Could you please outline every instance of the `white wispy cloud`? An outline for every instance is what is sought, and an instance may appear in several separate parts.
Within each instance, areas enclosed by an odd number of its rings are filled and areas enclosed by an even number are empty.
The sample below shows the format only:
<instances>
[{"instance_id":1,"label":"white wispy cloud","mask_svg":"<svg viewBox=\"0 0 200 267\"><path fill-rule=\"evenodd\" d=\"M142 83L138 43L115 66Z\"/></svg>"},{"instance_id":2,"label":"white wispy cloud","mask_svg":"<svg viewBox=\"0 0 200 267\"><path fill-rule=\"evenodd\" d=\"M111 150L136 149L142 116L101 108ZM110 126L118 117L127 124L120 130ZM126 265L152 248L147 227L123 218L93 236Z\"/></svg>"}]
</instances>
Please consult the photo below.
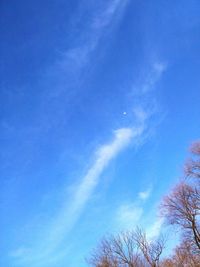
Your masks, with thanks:
<instances>
[{"instance_id":1,"label":"white wispy cloud","mask_svg":"<svg viewBox=\"0 0 200 267\"><path fill-rule=\"evenodd\" d=\"M144 128L144 122L141 122L141 125L137 127L127 128L121 128L115 131L113 139L110 143L104 144L99 147L94 154L94 162L88 170L86 174L82 179L79 184L76 188L72 197L70 203L66 200L66 203L63 203L63 207L55 217L55 219L51 225L48 229L48 237L44 237L37 248L32 250L32 252L29 248L29 253L27 253L27 249L18 249L12 253L13 257L17 258L24 262L32 262L39 264L38 262L44 262L45 257L49 262L49 255L53 255L57 248L62 242L66 237L69 232L78 220L90 198L97 186L100 180L101 175L106 168L113 159L118 156L118 154L130 144L132 139L140 137L142 135Z\"/></svg>"},{"instance_id":2,"label":"white wispy cloud","mask_svg":"<svg viewBox=\"0 0 200 267\"><path fill-rule=\"evenodd\" d=\"M143 208L142 206L137 204L138 203L129 203L125 204L122 204L118 209L116 215L116 220L117 228L120 228L121 230L126 229L134 229L139 222L143 214Z\"/></svg>"},{"instance_id":3,"label":"white wispy cloud","mask_svg":"<svg viewBox=\"0 0 200 267\"><path fill-rule=\"evenodd\" d=\"M139 192L137 197L135 201L126 203L123 203L118 207L115 218L115 223L117 226L117 228L125 229L129 229L130 230L134 229L141 220L144 214L145 208L144 210L144 205L148 198L149 198L152 191L152 187L150 187L144 191Z\"/></svg>"},{"instance_id":4,"label":"white wispy cloud","mask_svg":"<svg viewBox=\"0 0 200 267\"><path fill-rule=\"evenodd\" d=\"M140 92L145 94L146 93L153 89L155 85L159 80L166 69L167 68L167 64L162 62L156 61L152 64L151 69L148 73L142 86Z\"/></svg>"},{"instance_id":5,"label":"white wispy cloud","mask_svg":"<svg viewBox=\"0 0 200 267\"><path fill-rule=\"evenodd\" d=\"M135 97L137 96L146 97L151 93L153 92L157 84L162 77L162 76L167 69L167 63L158 60L154 60L149 66L149 67L144 68L143 73L142 71L141 77L138 77L138 79L136 83L135 82L132 88L132 93L134 96Z\"/></svg>"},{"instance_id":6,"label":"white wispy cloud","mask_svg":"<svg viewBox=\"0 0 200 267\"><path fill-rule=\"evenodd\" d=\"M141 203L141 198L139 197L136 201L123 204L120 205L117 210L115 218L115 222L114 224L116 229L125 230L133 230L138 226L143 227L146 232L148 240L149 239L150 240L158 238L160 236L164 222L164 219L160 217L155 217L154 221L152 223L152 221L147 224L144 219L145 217L146 210L145 209L144 203L147 199L148 198L143 198Z\"/></svg>"},{"instance_id":7,"label":"white wispy cloud","mask_svg":"<svg viewBox=\"0 0 200 267\"><path fill-rule=\"evenodd\" d=\"M158 238L161 232L163 224L164 224L164 219L159 217L158 217L152 225L152 226L146 229L147 233L147 237L150 239L153 239Z\"/></svg>"},{"instance_id":8,"label":"white wispy cloud","mask_svg":"<svg viewBox=\"0 0 200 267\"><path fill-rule=\"evenodd\" d=\"M130 143L132 139L137 138L143 133L143 125L136 128L122 128L114 131L114 138L110 143L100 146L94 154L94 162L88 170L85 176L84 176L75 190L70 203L66 203L66 205L61 212L59 217L56 220L54 224L53 229L54 234L51 238L54 245L58 242L60 242L64 235L65 235L69 232L76 222L80 216L83 210L94 191L98 184L102 173L112 160Z\"/></svg>"},{"instance_id":9,"label":"white wispy cloud","mask_svg":"<svg viewBox=\"0 0 200 267\"><path fill-rule=\"evenodd\" d=\"M146 201L150 196L151 195L152 187L150 187L144 191L139 192L138 195L139 199Z\"/></svg>"},{"instance_id":10,"label":"white wispy cloud","mask_svg":"<svg viewBox=\"0 0 200 267\"><path fill-rule=\"evenodd\" d=\"M109 1L104 1L101 7L94 7L94 12L92 12L93 16L90 19L91 23L86 27L84 35L80 32L78 36L78 44L64 52L62 61L60 63L66 70L75 71L77 76L77 71L81 71L83 67L85 67L89 62L93 53L95 52L102 37L111 32L118 24L124 12L129 0L113 0Z\"/></svg>"},{"instance_id":11,"label":"white wispy cloud","mask_svg":"<svg viewBox=\"0 0 200 267\"><path fill-rule=\"evenodd\" d=\"M142 137L146 140L149 136L150 127L149 124L150 118L158 111L155 105L156 103L151 104L152 100L149 95L154 89L156 87L156 83L160 80L163 74L167 67L166 63L155 61L151 66L149 71L142 81L140 79L140 84L134 87L133 91L137 94L134 94L136 100L132 108L134 116L137 117L135 121L140 120L138 121L148 122L148 128L146 124L145 134ZM142 223L145 216L145 205L147 201L151 195L153 188L150 186L144 190L139 192L135 200L131 201L127 203L122 202L122 203L117 209L114 220L114 224L116 228L125 229L134 229L138 223ZM159 233L162 226L162 220L157 220L148 230L150 236L156 235L156 233ZM137 142L139 143L135 145L141 145L142 142Z\"/></svg>"},{"instance_id":12,"label":"white wispy cloud","mask_svg":"<svg viewBox=\"0 0 200 267\"><path fill-rule=\"evenodd\" d=\"M110 24L111 20L116 14L117 12L117 19L119 19L124 10L124 9L127 4L129 0L123 0L125 1L119 0L115 0L113 1L107 2L107 6L103 13L100 13L98 17L95 18L93 23L92 25L94 28L101 29L108 26Z\"/></svg>"}]
</instances>

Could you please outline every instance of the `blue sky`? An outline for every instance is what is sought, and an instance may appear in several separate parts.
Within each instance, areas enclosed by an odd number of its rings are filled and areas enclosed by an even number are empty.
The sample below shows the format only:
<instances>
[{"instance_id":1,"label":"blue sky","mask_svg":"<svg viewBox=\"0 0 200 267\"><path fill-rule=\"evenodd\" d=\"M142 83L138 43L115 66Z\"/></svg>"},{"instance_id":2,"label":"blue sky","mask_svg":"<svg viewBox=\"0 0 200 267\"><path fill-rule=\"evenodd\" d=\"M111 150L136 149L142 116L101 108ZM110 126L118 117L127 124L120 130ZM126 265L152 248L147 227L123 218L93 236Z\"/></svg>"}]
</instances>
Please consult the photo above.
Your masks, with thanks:
<instances>
[{"instance_id":1,"label":"blue sky","mask_svg":"<svg viewBox=\"0 0 200 267\"><path fill-rule=\"evenodd\" d=\"M158 215L157 207L161 198L182 174L182 164L188 154L187 149L191 142L199 138L200 120L200 59L200 4L199 0L181 1L86 0L28 1L23 0L13 1L2 0L0 4L1 62L0 104L1 108L0 133L0 217L0 265L6 267L65 267L86 266L85 259L104 234L125 229L131 229L138 225L143 226L151 237L156 235L163 229L163 222Z\"/></svg>"}]
</instances>

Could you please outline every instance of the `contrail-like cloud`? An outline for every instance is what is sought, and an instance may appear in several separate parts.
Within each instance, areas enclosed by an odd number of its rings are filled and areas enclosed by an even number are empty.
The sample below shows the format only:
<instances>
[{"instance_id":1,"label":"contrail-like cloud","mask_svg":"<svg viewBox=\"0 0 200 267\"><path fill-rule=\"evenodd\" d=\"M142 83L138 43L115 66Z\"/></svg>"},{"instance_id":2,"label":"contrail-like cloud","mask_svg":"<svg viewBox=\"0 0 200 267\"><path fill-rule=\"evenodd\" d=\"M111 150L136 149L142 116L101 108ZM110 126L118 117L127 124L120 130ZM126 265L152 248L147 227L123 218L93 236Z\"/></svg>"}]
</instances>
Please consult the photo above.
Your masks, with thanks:
<instances>
[{"instance_id":1,"label":"contrail-like cloud","mask_svg":"<svg viewBox=\"0 0 200 267\"><path fill-rule=\"evenodd\" d=\"M62 208L55 218L49 229L48 227L48 237L44 238L44 242L40 242L39 249L33 250L27 251L29 250L23 248L23 250L13 252L13 256L22 262L28 262L32 264L37 264L39 267L41 263L45 265L50 261L49 255L53 256L55 252L65 239L80 217L100 181L101 176L112 160L113 160L130 144L133 139L137 139L143 134L144 128L144 122L140 122L142 123L136 127L132 128L120 128L114 131L114 135L112 140L108 143L102 145L95 151L94 156L93 164L89 168L85 175L80 182L76 187L70 201L66 199L63 204ZM23 251L27 252L24 255Z\"/></svg>"},{"instance_id":2,"label":"contrail-like cloud","mask_svg":"<svg viewBox=\"0 0 200 267\"><path fill-rule=\"evenodd\" d=\"M103 145L95 152L96 156L96 159L94 163L88 171L87 173L78 187L78 189L74 197L73 206L72 211L77 210L78 206L80 210L80 207L84 206L85 202L87 201L88 197L91 193L98 183L99 178L102 173L106 167L107 167L111 160L115 158L130 142L133 137L138 137L142 132L142 128L133 129L129 128L122 128L115 131L113 140L111 143Z\"/></svg>"},{"instance_id":3,"label":"contrail-like cloud","mask_svg":"<svg viewBox=\"0 0 200 267\"><path fill-rule=\"evenodd\" d=\"M79 184L76 188L72 197L70 203L66 203L55 222L52 230L52 234L50 242L54 247L58 245L71 229L79 218L90 198L99 183L101 175L106 168L112 160L118 156L120 152L124 149L131 143L132 139L137 138L142 135L144 127L142 125L135 128L121 128L115 131L113 139L110 143L101 145L94 154L94 162L88 170L85 175L81 180Z\"/></svg>"}]
</instances>

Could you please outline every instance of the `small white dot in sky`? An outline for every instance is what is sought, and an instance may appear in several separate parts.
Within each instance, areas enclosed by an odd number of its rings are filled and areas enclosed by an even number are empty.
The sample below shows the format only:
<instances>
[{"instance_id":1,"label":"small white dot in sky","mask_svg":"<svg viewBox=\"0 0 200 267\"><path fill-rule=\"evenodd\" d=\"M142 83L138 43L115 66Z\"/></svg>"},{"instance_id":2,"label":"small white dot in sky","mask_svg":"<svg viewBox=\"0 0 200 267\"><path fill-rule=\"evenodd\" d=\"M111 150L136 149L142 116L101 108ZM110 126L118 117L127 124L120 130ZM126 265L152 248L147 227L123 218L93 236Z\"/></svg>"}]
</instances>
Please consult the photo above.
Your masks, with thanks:
<instances>
[{"instance_id":1,"label":"small white dot in sky","mask_svg":"<svg viewBox=\"0 0 200 267\"><path fill-rule=\"evenodd\" d=\"M128 112L123 112L123 115L126 115L127 113Z\"/></svg>"}]
</instances>

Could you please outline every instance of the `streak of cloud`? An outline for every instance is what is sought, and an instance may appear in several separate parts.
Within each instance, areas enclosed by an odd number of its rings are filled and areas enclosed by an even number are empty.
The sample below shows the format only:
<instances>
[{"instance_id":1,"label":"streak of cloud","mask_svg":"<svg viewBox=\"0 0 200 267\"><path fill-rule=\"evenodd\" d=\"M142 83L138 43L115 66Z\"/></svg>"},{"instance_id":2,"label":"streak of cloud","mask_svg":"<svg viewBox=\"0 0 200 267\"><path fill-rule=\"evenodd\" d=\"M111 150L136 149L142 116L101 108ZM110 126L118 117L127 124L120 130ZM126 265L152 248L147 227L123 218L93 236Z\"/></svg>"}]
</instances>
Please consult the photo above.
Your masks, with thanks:
<instances>
[{"instance_id":1,"label":"streak of cloud","mask_svg":"<svg viewBox=\"0 0 200 267\"><path fill-rule=\"evenodd\" d=\"M53 244L60 242L63 237L63 235L70 231L78 219L84 208L98 184L101 174L113 159L131 142L132 138L137 137L143 132L141 128L136 129L126 128L122 128L115 131L113 140L109 144L101 145L95 153L95 157L94 162L80 182L80 183L76 188L71 200L70 203L66 203L66 205L61 212L59 217L56 220L54 224L54 234L51 238Z\"/></svg>"},{"instance_id":2,"label":"streak of cloud","mask_svg":"<svg viewBox=\"0 0 200 267\"><path fill-rule=\"evenodd\" d=\"M66 69L71 71L77 75L77 71L81 71L90 61L92 54L95 52L102 37L109 33L112 29L112 31L119 22L124 12L129 0L114 0L103 3L102 6L97 9L96 5L94 15L90 18L91 22L86 28L84 36L81 32L79 37L77 37L78 41L78 44L72 47L63 53L63 58L60 63L62 67Z\"/></svg>"},{"instance_id":3,"label":"streak of cloud","mask_svg":"<svg viewBox=\"0 0 200 267\"><path fill-rule=\"evenodd\" d=\"M55 218L55 219L48 230L49 235L43 239L43 242L40 242L39 249L33 250L31 251L29 248L29 253L22 253L28 251L28 249L19 250L13 251L12 254L13 257L23 262L28 262L36 264L47 261L49 262L49 257L54 255L54 253L66 237L70 231L74 226L81 215L84 209L92 195L99 183L101 175L106 168L112 160L118 156L120 152L128 146L134 138L136 139L140 137L143 133L144 129L143 121L140 126L129 128L121 128L115 131L113 139L110 143L106 144L100 146L94 154L94 162L88 170L85 175L80 182L80 183L76 188L72 197L70 203L66 200L62 208Z\"/></svg>"}]
</instances>

